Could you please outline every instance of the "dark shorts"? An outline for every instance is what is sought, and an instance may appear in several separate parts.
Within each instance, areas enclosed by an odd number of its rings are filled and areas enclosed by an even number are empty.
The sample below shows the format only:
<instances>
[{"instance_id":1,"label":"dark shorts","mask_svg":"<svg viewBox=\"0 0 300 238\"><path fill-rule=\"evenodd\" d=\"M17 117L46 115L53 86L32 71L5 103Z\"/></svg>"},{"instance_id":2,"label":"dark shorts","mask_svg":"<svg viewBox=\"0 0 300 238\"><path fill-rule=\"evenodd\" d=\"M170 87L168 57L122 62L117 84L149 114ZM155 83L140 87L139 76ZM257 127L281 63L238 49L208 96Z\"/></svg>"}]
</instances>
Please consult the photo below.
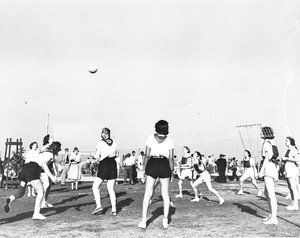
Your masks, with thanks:
<instances>
[{"instance_id":1,"label":"dark shorts","mask_svg":"<svg viewBox=\"0 0 300 238\"><path fill-rule=\"evenodd\" d=\"M103 180L109 180L116 179L117 177L117 165L115 159L116 158L106 158L99 162L98 168L97 177L101 178Z\"/></svg>"},{"instance_id":2,"label":"dark shorts","mask_svg":"<svg viewBox=\"0 0 300 238\"><path fill-rule=\"evenodd\" d=\"M33 162L28 162L30 163L25 164L21 171L19 175L19 180L24 182L26 183L31 182L31 181L40 179L41 168L37 163Z\"/></svg>"},{"instance_id":3,"label":"dark shorts","mask_svg":"<svg viewBox=\"0 0 300 238\"><path fill-rule=\"evenodd\" d=\"M167 178L171 177L171 171L169 163L168 158L165 157L161 158L151 158L151 156L146 166L145 173L145 174L154 178L154 179L159 178Z\"/></svg>"}]
</instances>

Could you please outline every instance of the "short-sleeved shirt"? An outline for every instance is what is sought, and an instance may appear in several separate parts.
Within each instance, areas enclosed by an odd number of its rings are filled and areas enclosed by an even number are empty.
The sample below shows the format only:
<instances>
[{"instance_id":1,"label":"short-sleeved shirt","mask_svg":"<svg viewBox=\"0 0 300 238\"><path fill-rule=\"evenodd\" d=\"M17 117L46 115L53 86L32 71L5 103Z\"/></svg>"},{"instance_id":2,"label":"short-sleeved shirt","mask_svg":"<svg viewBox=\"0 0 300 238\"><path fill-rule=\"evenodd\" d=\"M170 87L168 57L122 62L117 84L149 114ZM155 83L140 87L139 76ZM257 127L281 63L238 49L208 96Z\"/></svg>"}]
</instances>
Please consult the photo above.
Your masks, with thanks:
<instances>
[{"instance_id":1,"label":"short-sleeved shirt","mask_svg":"<svg viewBox=\"0 0 300 238\"><path fill-rule=\"evenodd\" d=\"M264 158L266 157L266 153L268 153L268 156L269 160L271 159L273 155L272 142L266 140L263 145L262 153L262 157Z\"/></svg>"},{"instance_id":2,"label":"short-sleeved shirt","mask_svg":"<svg viewBox=\"0 0 300 238\"><path fill-rule=\"evenodd\" d=\"M115 157L117 156L117 152L118 148L114 140L112 144L113 145L109 145L104 141L102 140L97 143L96 148L95 158L99 158L101 155L101 160L102 160L107 157Z\"/></svg>"},{"instance_id":3,"label":"short-sleeved shirt","mask_svg":"<svg viewBox=\"0 0 300 238\"><path fill-rule=\"evenodd\" d=\"M175 149L174 148L174 144L173 140L169 137L166 138L163 142L159 143L155 138L154 134L152 135L150 135L146 140L145 145L149 148L151 149L150 154L150 156L163 156L169 158L169 150Z\"/></svg>"},{"instance_id":4,"label":"short-sleeved shirt","mask_svg":"<svg viewBox=\"0 0 300 238\"><path fill-rule=\"evenodd\" d=\"M29 150L26 155L25 162L25 164L30 162L35 159L33 158L37 156L39 152L36 150Z\"/></svg>"}]
</instances>

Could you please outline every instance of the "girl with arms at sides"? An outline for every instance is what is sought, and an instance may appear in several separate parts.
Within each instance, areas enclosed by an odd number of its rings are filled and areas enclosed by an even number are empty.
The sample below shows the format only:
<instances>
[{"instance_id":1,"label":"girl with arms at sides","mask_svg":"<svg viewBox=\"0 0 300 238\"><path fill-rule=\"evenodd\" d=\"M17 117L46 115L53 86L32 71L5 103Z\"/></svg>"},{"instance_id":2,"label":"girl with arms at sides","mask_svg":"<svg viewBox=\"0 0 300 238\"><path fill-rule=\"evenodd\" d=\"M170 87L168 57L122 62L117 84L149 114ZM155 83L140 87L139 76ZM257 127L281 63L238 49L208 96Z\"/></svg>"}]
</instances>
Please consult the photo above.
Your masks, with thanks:
<instances>
[{"instance_id":1,"label":"girl with arms at sides","mask_svg":"<svg viewBox=\"0 0 300 238\"><path fill-rule=\"evenodd\" d=\"M96 214L102 211L103 209L101 205L100 188L104 180L107 180L107 188L109 195L111 203L112 208L110 214L114 216L116 215L116 196L114 191L114 187L117 176L117 166L115 158L118 154L118 148L116 143L111 139L110 134L110 129L106 128L103 128L101 134L101 139L98 143L96 147L95 157L96 161L95 163L99 163L98 168L97 176L94 181L92 188L96 204L96 207L92 214Z\"/></svg>"},{"instance_id":2,"label":"girl with arms at sides","mask_svg":"<svg viewBox=\"0 0 300 238\"><path fill-rule=\"evenodd\" d=\"M174 143L172 139L168 137L169 129L168 122L164 120L159 120L155 125L155 133L149 136L146 141L146 149L144 163L146 178L145 195L144 193L142 216L142 221L138 225L138 227L143 229L147 227L147 214L148 208L153 191L157 178L161 179L160 180L161 186L161 190L163 201L163 219L162 224L165 229L169 227L168 221L169 209L170 205L169 186L170 178L173 174L174 164Z\"/></svg>"},{"instance_id":3,"label":"girl with arms at sides","mask_svg":"<svg viewBox=\"0 0 300 238\"><path fill-rule=\"evenodd\" d=\"M285 171L285 175L287 182L292 201L291 205L287 206L286 209L289 210L299 210L298 201L298 195L299 193L297 184L298 182L299 171L297 166L298 158L298 151L296 147L294 138L288 137L287 137L285 142L287 149L285 156L281 159L285 162L284 167Z\"/></svg>"},{"instance_id":4,"label":"girl with arms at sides","mask_svg":"<svg viewBox=\"0 0 300 238\"><path fill-rule=\"evenodd\" d=\"M268 225L275 224L273 225L278 225L277 214L277 201L275 193L275 185L274 181L278 179L278 167L274 160L273 154L273 150L272 146L276 146L273 140L275 138L273 130L271 127L262 127L261 137L264 141L263 144L262 153L263 163L259 173L259 177L264 177L265 188L264 192L269 208L269 215L263 219L263 224Z\"/></svg>"}]
</instances>

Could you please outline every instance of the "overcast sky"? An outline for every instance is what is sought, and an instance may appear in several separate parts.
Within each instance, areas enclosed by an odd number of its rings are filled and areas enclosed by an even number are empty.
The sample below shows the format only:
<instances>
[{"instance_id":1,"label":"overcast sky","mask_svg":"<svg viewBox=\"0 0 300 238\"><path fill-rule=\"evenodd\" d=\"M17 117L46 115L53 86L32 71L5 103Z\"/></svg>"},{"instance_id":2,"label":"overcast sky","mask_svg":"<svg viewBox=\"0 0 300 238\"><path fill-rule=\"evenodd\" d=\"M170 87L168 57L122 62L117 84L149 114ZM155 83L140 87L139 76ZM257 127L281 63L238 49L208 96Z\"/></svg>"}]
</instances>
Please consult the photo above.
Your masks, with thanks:
<instances>
[{"instance_id":1,"label":"overcast sky","mask_svg":"<svg viewBox=\"0 0 300 238\"><path fill-rule=\"evenodd\" d=\"M31 0L24 1L12 0L1 0L0 5L0 140L0 150L4 150L5 138L23 138L26 148L32 140L41 143L46 131L46 115L50 114L51 121L55 123L72 123L98 121L106 117L129 116L168 109L249 88L259 85L266 87L270 84L285 81L293 74L288 96L291 119L291 124L300 118L293 112L298 110L295 96L299 91L299 74L296 69L299 65L299 31L300 1L234 0L225 1L207 0L164 1L126 0L105 1L97 0L74 0L70 1L58 0L45 1ZM96 74L91 74L86 70L91 63L100 67ZM74 138L74 143L80 143L80 138ZM51 134L53 126L49 125Z\"/></svg>"}]
</instances>

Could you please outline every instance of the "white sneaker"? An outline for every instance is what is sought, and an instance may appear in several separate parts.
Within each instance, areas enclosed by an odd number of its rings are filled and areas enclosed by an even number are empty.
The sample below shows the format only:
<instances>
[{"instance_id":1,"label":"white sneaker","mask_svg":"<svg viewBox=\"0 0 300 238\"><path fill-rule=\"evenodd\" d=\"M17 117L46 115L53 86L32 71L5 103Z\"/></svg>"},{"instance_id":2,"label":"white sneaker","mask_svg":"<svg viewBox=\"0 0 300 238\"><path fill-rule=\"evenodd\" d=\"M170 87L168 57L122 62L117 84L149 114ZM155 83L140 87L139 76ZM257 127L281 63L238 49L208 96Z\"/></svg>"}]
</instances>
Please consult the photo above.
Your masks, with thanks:
<instances>
[{"instance_id":1,"label":"white sneaker","mask_svg":"<svg viewBox=\"0 0 300 238\"><path fill-rule=\"evenodd\" d=\"M226 201L222 198L220 198L219 203L221 205Z\"/></svg>"},{"instance_id":2,"label":"white sneaker","mask_svg":"<svg viewBox=\"0 0 300 238\"><path fill-rule=\"evenodd\" d=\"M47 218L41 214L34 214L32 218L35 220L44 220Z\"/></svg>"},{"instance_id":3,"label":"white sneaker","mask_svg":"<svg viewBox=\"0 0 300 238\"><path fill-rule=\"evenodd\" d=\"M176 198L182 198L184 196L181 194L179 194L174 197Z\"/></svg>"},{"instance_id":4,"label":"white sneaker","mask_svg":"<svg viewBox=\"0 0 300 238\"><path fill-rule=\"evenodd\" d=\"M262 192L260 190L257 195L258 197L262 196Z\"/></svg>"},{"instance_id":5,"label":"white sneaker","mask_svg":"<svg viewBox=\"0 0 300 238\"><path fill-rule=\"evenodd\" d=\"M270 219L267 221L263 222L263 224L268 225L278 225L278 221L276 217L275 219Z\"/></svg>"},{"instance_id":6,"label":"white sneaker","mask_svg":"<svg viewBox=\"0 0 300 238\"><path fill-rule=\"evenodd\" d=\"M167 229L169 227L168 220L169 219L163 219L162 224L164 229Z\"/></svg>"},{"instance_id":7,"label":"white sneaker","mask_svg":"<svg viewBox=\"0 0 300 238\"><path fill-rule=\"evenodd\" d=\"M297 206L292 206L290 205L286 207L286 209L291 211L295 210L299 210L299 207Z\"/></svg>"},{"instance_id":8,"label":"white sneaker","mask_svg":"<svg viewBox=\"0 0 300 238\"><path fill-rule=\"evenodd\" d=\"M237 193L238 195L242 195L243 194L243 190L239 190Z\"/></svg>"},{"instance_id":9,"label":"white sneaker","mask_svg":"<svg viewBox=\"0 0 300 238\"><path fill-rule=\"evenodd\" d=\"M199 198L195 198L190 201L192 202L199 202L201 200Z\"/></svg>"},{"instance_id":10,"label":"white sneaker","mask_svg":"<svg viewBox=\"0 0 300 238\"><path fill-rule=\"evenodd\" d=\"M138 224L138 228L146 229L145 228L147 227L146 220L141 219L143 220Z\"/></svg>"},{"instance_id":11,"label":"white sneaker","mask_svg":"<svg viewBox=\"0 0 300 238\"><path fill-rule=\"evenodd\" d=\"M46 205L48 208L52 208L54 206L52 204L48 203L46 203Z\"/></svg>"}]
</instances>

